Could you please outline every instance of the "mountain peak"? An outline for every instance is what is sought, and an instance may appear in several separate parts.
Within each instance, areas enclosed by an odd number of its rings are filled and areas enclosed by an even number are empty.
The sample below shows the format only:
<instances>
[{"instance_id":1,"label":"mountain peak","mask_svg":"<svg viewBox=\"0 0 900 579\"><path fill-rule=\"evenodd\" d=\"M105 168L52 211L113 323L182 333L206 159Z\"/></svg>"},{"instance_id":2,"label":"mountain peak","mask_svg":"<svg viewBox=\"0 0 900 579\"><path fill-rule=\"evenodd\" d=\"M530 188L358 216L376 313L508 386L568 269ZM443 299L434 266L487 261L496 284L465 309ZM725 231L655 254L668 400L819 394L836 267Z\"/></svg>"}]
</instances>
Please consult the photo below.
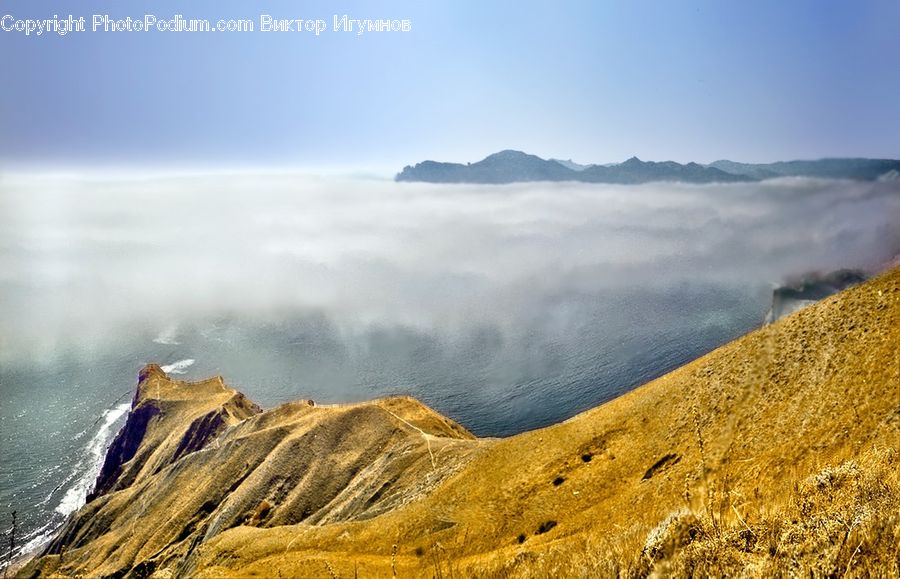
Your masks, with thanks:
<instances>
[{"instance_id":1,"label":"mountain peak","mask_svg":"<svg viewBox=\"0 0 900 579\"><path fill-rule=\"evenodd\" d=\"M534 156L518 150L506 149L487 156L482 161L493 160L513 160L534 157Z\"/></svg>"}]
</instances>

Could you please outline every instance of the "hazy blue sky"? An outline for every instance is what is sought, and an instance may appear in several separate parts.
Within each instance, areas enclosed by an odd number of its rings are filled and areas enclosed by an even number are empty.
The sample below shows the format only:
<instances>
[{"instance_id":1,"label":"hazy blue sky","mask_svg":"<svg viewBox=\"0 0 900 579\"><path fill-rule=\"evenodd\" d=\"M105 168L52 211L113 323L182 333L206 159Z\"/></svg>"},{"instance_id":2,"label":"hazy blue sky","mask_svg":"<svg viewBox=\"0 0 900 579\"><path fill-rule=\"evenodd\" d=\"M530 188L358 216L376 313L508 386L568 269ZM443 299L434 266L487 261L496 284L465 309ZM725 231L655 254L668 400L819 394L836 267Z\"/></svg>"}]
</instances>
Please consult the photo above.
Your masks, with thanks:
<instances>
[{"instance_id":1,"label":"hazy blue sky","mask_svg":"<svg viewBox=\"0 0 900 579\"><path fill-rule=\"evenodd\" d=\"M6 165L283 165L397 169L423 158L471 161L502 148L518 148L541 155L600 162L620 161L632 155L651 160L710 161L720 158L752 161L839 156L900 157L900 2L888 1L628 2L495 2L450 0L441 2L181 1L61 1L5 0L0 13L24 18L107 13L115 17L182 14L188 18L252 18L266 12L278 17L331 19L334 13L363 18L409 18L412 32L354 35L329 32L317 38L307 33L92 33L31 37L0 31L0 159Z\"/></svg>"}]
</instances>

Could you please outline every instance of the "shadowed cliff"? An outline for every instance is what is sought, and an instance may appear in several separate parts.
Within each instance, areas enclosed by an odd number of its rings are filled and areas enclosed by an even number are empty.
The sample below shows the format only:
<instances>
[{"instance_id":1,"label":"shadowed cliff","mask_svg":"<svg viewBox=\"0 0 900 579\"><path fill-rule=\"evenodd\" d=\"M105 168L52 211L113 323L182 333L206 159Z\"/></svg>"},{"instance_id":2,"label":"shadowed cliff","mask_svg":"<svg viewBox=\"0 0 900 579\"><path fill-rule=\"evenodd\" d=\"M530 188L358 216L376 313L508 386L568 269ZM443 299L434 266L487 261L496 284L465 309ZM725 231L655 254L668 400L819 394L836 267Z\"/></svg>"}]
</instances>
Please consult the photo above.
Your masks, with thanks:
<instances>
[{"instance_id":1,"label":"shadowed cliff","mask_svg":"<svg viewBox=\"0 0 900 579\"><path fill-rule=\"evenodd\" d=\"M22 575L175 576L463 576L692 576L709 574L897 576L900 536L900 270L895 269L739 339L617 399L557 425L505 439L479 440L415 400L400 397L332 408L294 402L263 412L217 379L196 383L170 381L155 365L144 368L128 422L111 447L93 499L72 518L44 554L24 568Z\"/></svg>"}]
</instances>

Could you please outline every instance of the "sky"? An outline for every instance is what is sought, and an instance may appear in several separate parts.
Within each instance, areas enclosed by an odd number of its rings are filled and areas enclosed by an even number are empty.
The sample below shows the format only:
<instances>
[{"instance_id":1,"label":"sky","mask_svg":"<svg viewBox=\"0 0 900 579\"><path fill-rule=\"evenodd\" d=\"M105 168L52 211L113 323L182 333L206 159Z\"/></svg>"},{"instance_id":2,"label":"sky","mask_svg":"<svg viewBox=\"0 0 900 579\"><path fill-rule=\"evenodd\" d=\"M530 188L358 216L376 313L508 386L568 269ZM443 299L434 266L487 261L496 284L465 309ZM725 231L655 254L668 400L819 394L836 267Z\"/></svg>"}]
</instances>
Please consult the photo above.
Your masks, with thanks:
<instances>
[{"instance_id":1,"label":"sky","mask_svg":"<svg viewBox=\"0 0 900 579\"><path fill-rule=\"evenodd\" d=\"M330 24L326 33L81 33L35 36L0 30L0 170L24 167L290 167L392 172L424 159L474 161L506 147L581 162L617 162L637 154L641 159L709 162L722 158L751 162L842 156L900 157L900 2L789 0L749 2L685 1L486 2L453 0L429 2L163 1L63 1L5 0L0 15L35 20L66 15L126 17L234 18L319 18ZM330 31L334 14L360 18L410 19L409 32L350 34Z\"/></svg>"}]
</instances>

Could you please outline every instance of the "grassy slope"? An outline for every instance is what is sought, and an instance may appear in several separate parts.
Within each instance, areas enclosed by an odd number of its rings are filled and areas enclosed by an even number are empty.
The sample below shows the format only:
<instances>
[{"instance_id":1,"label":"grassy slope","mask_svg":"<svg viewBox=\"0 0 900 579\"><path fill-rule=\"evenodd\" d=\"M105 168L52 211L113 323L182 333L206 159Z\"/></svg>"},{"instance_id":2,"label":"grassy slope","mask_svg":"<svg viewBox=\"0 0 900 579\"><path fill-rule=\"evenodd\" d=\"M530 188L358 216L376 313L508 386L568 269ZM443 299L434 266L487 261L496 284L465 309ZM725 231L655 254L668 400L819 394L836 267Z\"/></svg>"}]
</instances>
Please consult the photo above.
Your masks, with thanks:
<instances>
[{"instance_id":1,"label":"grassy slope","mask_svg":"<svg viewBox=\"0 0 900 579\"><path fill-rule=\"evenodd\" d=\"M900 456L900 268L748 335L626 395L555 426L501 440L472 441L421 406L399 423L410 445L418 436L418 461L391 474L401 478L401 497L366 517L336 507L370 495L355 490L295 525L248 520L195 543L188 570L201 576L467 576L717 575L835 574L897 576L900 571ZM206 468L226 479L233 459L217 450L193 469L192 480L210 481ZM157 576L175 576L183 549L154 567ZM58 567L67 573L101 561L88 543L79 553L85 565ZM382 412L354 421L351 427L378 430ZM276 409L240 424L247 432ZM391 453L371 460L396 462L404 455ZM152 485L185 485L165 476ZM285 506L281 523L289 523L292 506ZM56 568L59 560L47 558L45 571ZM415 425L408 422L418 412L426 418Z\"/></svg>"}]
</instances>

